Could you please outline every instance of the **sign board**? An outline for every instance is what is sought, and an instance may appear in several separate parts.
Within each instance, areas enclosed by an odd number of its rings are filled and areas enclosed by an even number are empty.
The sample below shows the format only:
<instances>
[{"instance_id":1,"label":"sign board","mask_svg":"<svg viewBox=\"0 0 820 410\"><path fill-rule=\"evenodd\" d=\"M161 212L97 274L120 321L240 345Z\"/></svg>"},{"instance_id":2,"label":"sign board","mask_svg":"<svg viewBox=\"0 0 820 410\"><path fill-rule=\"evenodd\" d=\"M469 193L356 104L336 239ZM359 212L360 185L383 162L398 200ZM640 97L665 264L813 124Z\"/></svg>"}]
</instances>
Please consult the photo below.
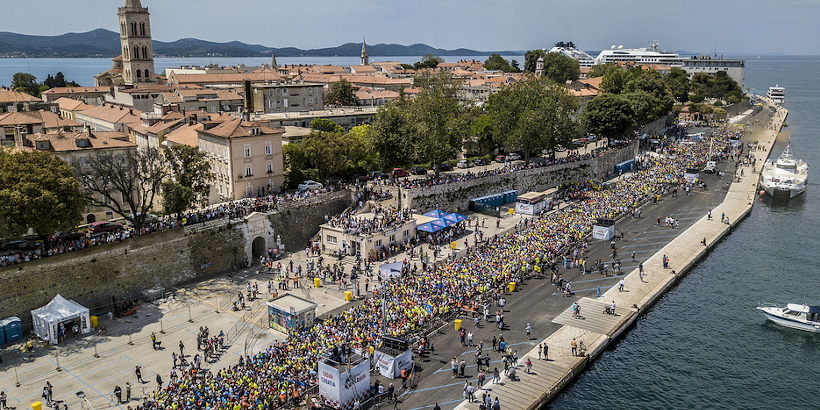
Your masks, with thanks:
<instances>
[{"instance_id":1,"label":"sign board","mask_svg":"<svg viewBox=\"0 0 820 410\"><path fill-rule=\"evenodd\" d=\"M597 225L593 225L593 230L592 235L594 239L603 240L608 240L612 239L615 235L615 229L614 225L609 227Z\"/></svg>"},{"instance_id":2,"label":"sign board","mask_svg":"<svg viewBox=\"0 0 820 410\"><path fill-rule=\"evenodd\" d=\"M380 350L374 350L374 359L377 365L379 373L383 376L392 379L396 378L401 376L401 371L404 369L410 371L412 364L412 354L410 348L397 356L393 356Z\"/></svg>"},{"instance_id":3,"label":"sign board","mask_svg":"<svg viewBox=\"0 0 820 410\"><path fill-rule=\"evenodd\" d=\"M326 404L335 409L351 409L355 400L363 401L369 394L370 382L370 360L366 359L348 369L342 368L341 373L338 368L330 365L323 361L319 361L318 366L319 392Z\"/></svg>"}]
</instances>

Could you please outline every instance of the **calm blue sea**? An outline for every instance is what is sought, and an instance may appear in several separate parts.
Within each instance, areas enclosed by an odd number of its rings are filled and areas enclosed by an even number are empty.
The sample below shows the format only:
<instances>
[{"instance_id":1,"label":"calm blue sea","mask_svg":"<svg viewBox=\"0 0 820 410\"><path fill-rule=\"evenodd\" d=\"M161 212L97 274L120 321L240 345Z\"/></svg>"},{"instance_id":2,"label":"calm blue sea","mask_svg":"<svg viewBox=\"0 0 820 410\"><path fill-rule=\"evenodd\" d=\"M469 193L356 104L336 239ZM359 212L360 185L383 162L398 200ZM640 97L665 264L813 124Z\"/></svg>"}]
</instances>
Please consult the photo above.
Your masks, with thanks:
<instances>
[{"instance_id":1,"label":"calm blue sea","mask_svg":"<svg viewBox=\"0 0 820 410\"><path fill-rule=\"evenodd\" d=\"M34 74L41 83L49 74L54 75L58 72L62 72L67 80L73 80L83 86L94 86L94 75L112 68L111 59L97 58L82 58L74 59L52 58L20 58L8 59L0 58L0 85L10 86L14 73L23 72ZM177 68L183 65L201 65L216 64L224 66L233 66L241 64L248 66L259 66L270 63L270 58L253 58L226 57L222 58L155 58L155 70L161 74L166 68ZM361 60L357 57L282 57L276 59L279 65L301 64L332 65L359 65ZM391 61L410 64L421 60L422 56L402 56L400 57L372 57L370 61ZM485 61L489 56L485 56L453 57L444 57L446 62L454 62L473 59L481 61ZM518 61L522 68L524 60L523 56L503 56L509 60L514 59Z\"/></svg>"},{"instance_id":2,"label":"calm blue sea","mask_svg":"<svg viewBox=\"0 0 820 410\"><path fill-rule=\"evenodd\" d=\"M808 162L812 181L803 197L784 203L758 202L749 217L650 311L636 325L626 336L607 351L569 388L547 407L554 410L590 409L820 409L820 335L787 329L768 323L755 309L759 302L784 304L790 302L820 304L820 275L816 258L820 249L820 188L817 175L820 171L820 125L820 83L815 79L820 71L820 57L747 57L745 85L759 94L777 84L786 88L789 127L785 128L796 156ZM778 156L783 147L780 143L773 152Z\"/></svg>"}]
</instances>

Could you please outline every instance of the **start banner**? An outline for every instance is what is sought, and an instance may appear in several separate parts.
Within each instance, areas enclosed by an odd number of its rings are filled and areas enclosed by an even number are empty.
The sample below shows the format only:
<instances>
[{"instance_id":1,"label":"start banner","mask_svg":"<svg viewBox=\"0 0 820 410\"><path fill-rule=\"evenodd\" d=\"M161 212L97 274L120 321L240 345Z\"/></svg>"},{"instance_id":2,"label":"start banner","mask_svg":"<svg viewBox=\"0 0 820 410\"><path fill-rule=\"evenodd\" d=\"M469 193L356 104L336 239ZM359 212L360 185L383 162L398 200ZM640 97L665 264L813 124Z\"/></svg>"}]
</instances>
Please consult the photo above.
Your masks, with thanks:
<instances>
[{"instance_id":1,"label":"start banner","mask_svg":"<svg viewBox=\"0 0 820 410\"><path fill-rule=\"evenodd\" d=\"M370 381L370 360L366 359L348 369L342 368L342 371L324 362L320 361L318 365L319 379L319 391L325 403L334 409L343 410L352 409L356 399L363 400L369 395Z\"/></svg>"},{"instance_id":2,"label":"start banner","mask_svg":"<svg viewBox=\"0 0 820 410\"><path fill-rule=\"evenodd\" d=\"M397 356L393 356L385 352L378 350L374 351L374 359L378 367L378 370L381 375L388 378L393 379L401 376L402 369L411 370L412 362L412 353L410 348Z\"/></svg>"}]
</instances>

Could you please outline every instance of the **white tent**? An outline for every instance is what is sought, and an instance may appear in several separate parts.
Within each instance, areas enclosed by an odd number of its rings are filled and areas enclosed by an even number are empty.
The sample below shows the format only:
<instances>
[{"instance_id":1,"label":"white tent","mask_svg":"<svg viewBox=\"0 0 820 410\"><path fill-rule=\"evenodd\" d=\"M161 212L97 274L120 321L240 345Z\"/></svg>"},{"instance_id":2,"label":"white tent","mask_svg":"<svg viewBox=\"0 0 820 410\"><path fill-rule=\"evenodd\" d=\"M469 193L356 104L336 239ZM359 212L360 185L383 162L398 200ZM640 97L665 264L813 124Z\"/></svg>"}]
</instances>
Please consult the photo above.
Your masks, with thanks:
<instances>
[{"instance_id":1,"label":"white tent","mask_svg":"<svg viewBox=\"0 0 820 410\"><path fill-rule=\"evenodd\" d=\"M33 320L35 332L40 338L54 344L58 344L58 328L60 323L71 321L79 318L80 324L80 331L84 334L91 331L90 322L89 310L81 305L71 300L67 300L58 293L53 300L43 307L32 311ZM70 331L70 326L66 328L66 332Z\"/></svg>"}]
</instances>

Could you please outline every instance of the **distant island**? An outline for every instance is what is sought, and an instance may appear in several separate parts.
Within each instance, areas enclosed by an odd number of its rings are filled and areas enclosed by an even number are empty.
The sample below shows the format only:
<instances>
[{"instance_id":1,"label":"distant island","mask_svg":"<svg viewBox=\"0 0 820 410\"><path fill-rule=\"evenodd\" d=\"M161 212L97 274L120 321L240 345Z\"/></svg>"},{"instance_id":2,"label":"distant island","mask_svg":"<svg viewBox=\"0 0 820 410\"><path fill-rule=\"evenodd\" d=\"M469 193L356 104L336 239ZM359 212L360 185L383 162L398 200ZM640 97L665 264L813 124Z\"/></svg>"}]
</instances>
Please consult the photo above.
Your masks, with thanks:
<instances>
[{"instance_id":1,"label":"distant island","mask_svg":"<svg viewBox=\"0 0 820 410\"><path fill-rule=\"evenodd\" d=\"M98 29L83 33L71 33L55 36L34 36L0 31L0 57L16 58L112 58L121 54L120 39L119 33L104 29ZM292 47L277 48L248 44L236 41L220 43L188 38L171 42L153 41L154 57L269 57L274 50L277 57L312 57L359 56L361 52L361 43L348 43L335 47L304 50ZM479 51L461 48L453 50L438 49L424 44L403 45L393 44L367 44L369 56L421 56L427 54L442 56L484 56L494 53L505 55L523 55L523 51Z\"/></svg>"}]
</instances>

